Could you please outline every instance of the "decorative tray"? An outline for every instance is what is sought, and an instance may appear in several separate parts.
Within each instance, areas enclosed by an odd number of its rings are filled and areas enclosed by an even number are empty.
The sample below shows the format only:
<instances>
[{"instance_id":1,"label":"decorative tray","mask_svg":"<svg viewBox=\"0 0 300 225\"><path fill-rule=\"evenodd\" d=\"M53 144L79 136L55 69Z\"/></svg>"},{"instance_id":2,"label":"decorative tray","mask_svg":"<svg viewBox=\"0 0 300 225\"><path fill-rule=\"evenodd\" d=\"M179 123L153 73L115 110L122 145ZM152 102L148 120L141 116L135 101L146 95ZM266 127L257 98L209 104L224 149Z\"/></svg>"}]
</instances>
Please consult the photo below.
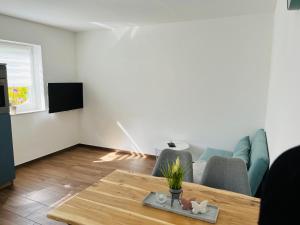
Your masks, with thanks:
<instances>
[{"instance_id":1,"label":"decorative tray","mask_svg":"<svg viewBox=\"0 0 300 225\"><path fill-rule=\"evenodd\" d=\"M183 210L180 205L178 201L174 201L173 207L171 207L171 199L170 195L167 195L167 199L166 202L162 204L158 202L156 196L156 192L150 192L145 198L143 202L143 205L148 206L166 211L174 213L188 217L199 220L206 221L206 222L215 224L216 223L219 211L219 208L213 205L207 204L208 209L207 213L201 214L194 214L193 215L192 210Z\"/></svg>"}]
</instances>

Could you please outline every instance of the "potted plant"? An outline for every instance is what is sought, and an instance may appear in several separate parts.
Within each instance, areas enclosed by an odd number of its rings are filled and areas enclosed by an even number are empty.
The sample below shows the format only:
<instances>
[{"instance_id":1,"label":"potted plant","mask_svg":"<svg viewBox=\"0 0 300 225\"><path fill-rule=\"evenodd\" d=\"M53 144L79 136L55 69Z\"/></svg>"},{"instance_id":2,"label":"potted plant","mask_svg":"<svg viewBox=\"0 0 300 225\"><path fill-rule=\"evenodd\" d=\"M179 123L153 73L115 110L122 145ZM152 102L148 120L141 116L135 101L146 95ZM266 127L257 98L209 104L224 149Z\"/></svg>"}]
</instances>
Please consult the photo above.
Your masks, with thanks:
<instances>
[{"instance_id":1,"label":"potted plant","mask_svg":"<svg viewBox=\"0 0 300 225\"><path fill-rule=\"evenodd\" d=\"M28 87L9 87L8 90L10 106L10 113L11 115L15 115L17 112L17 107L20 105L25 104L28 100Z\"/></svg>"},{"instance_id":2,"label":"potted plant","mask_svg":"<svg viewBox=\"0 0 300 225\"><path fill-rule=\"evenodd\" d=\"M163 175L167 180L169 188L169 190L171 194L171 207L173 206L174 200L178 200L180 204L181 203L182 185L182 183L184 175L184 169L182 165L181 164L179 157L177 157L176 161L171 163L168 163L166 167L162 168L161 171Z\"/></svg>"}]
</instances>

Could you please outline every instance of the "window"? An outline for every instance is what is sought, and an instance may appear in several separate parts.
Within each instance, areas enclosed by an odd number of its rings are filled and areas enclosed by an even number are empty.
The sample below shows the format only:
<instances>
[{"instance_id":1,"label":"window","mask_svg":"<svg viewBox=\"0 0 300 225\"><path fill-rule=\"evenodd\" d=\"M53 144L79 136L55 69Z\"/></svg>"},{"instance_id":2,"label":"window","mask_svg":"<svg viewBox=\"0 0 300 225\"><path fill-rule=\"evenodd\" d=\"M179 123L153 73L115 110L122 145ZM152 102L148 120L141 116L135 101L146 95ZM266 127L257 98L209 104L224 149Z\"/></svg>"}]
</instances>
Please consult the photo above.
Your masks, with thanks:
<instances>
[{"instance_id":1,"label":"window","mask_svg":"<svg viewBox=\"0 0 300 225\"><path fill-rule=\"evenodd\" d=\"M44 88L43 79L42 64L41 47L37 45L26 44L0 40L0 63L3 63L7 64L7 72L8 86L9 98L10 106L14 108L17 114L22 113L40 111L45 110Z\"/></svg>"}]
</instances>

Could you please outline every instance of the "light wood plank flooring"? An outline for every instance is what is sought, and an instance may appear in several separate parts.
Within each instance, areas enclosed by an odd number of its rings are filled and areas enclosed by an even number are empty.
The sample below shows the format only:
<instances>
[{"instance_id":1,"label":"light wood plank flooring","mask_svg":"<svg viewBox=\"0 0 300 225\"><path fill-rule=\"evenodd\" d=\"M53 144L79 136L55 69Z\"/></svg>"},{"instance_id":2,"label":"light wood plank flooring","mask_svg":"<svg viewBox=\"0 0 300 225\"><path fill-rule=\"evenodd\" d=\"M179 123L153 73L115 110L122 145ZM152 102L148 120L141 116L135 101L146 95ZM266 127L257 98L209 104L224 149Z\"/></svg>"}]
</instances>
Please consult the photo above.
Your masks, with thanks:
<instances>
[{"instance_id":1,"label":"light wood plank flooring","mask_svg":"<svg viewBox=\"0 0 300 225\"><path fill-rule=\"evenodd\" d=\"M154 158L131 153L117 152L110 151L81 146L73 149L55 154L18 167L16 172L17 176L12 189L8 189L0 190L0 225L51 225L62 224L49 219L45 216L49 210L75 194L89 186L116 169L128 170L146 174L150 174L155 163Z\"/></svg>"}]
</instances>

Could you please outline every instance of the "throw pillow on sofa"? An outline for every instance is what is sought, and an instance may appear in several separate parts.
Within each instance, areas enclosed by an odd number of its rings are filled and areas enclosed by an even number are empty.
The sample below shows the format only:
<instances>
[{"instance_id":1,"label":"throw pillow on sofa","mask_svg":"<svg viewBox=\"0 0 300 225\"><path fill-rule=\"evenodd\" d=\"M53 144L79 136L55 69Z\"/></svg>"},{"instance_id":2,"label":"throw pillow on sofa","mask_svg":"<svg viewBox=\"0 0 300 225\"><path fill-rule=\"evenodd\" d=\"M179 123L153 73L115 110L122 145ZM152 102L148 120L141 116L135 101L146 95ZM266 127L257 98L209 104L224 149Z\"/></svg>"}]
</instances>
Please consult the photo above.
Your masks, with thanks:
<instances>
[{"instance_id":1,"label":"throw pillow on sofa","mask_svg":"<svg viewBox=\"0 0 300 225\"><path fill-rule=\"evenodd\" d=\"M251 145L249 136L245 136L247 137L242 138L238 143L235 148L233 154L233 158L239 158L245 161L247 168L249 168L250 155Z\"/></svg>"}]
</instances>

